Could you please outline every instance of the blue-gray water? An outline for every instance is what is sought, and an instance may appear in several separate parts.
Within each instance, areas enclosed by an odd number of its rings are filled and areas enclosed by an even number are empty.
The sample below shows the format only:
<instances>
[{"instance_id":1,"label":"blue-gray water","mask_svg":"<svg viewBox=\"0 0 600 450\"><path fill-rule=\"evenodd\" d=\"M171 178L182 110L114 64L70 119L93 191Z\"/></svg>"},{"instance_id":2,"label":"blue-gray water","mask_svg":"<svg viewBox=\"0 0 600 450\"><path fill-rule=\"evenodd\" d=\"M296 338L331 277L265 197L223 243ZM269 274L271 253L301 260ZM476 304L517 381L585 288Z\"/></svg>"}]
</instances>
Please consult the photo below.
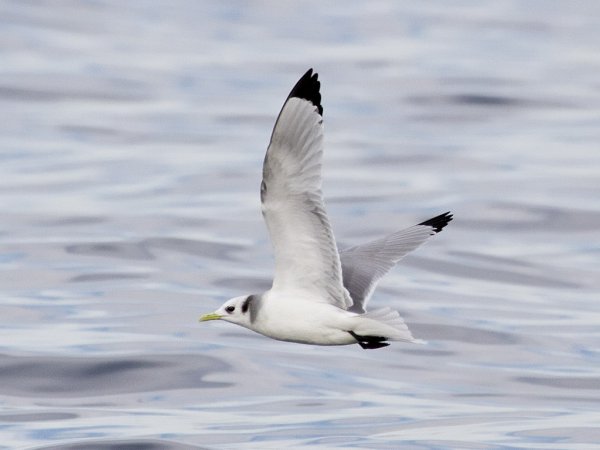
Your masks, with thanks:
<instances>
[{"instance_id":1,"label":"blue-gray water","mask_svg":"<svg viewBox=\"0 0 600 450\"><path fill-rule=\"evenodd\" d=\"M469 448L589 449L600 443L600 5L593 1L368 2L186 1L161 2L75 1L39 2L4 0L0 5L0 290L0 449L80 449L297 448L418 449ZM366 352L357 346L322 348L273 341L226 323L197 323L198 316L217 307L224 299L268 287L272 268L270 247L259 209L258 190L262 160L274 119L292 84L310 66L321 75L326 131L324 191L336 235L341 244L355 244L452 210L456 219L436 239L409 257L383 280L371 305L396 307L426 346L401 344Z\"/></svg>"}]
</instances>

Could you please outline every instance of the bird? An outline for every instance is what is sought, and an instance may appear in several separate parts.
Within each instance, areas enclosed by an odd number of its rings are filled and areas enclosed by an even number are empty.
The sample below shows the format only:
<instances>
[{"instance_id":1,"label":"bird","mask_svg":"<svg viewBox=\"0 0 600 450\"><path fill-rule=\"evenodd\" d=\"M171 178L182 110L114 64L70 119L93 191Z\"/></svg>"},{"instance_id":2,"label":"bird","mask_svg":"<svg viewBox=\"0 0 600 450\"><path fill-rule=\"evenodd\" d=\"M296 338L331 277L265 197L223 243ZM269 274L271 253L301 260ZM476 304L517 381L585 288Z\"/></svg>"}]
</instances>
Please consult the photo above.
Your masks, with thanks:
<instances>
[{"instance_id":1,"label":"bird","mask_svg":"<svg viewBox=\"0 0 600 450\"><path fill-rule=\"evenodd\" d=\"M418 343L398 312L390 307L367 310L367 305L379 280L405 256L442 230L454 218L449 211L418 224L369 242L342 250L338 248L326 210L322 193L323 111L318 74L311 68L295 84L284 103L276 120L264 160L260 188L261 208L273 249L275 263L273 281L270 289L262 293L238 296L227 301L215 311L201 316L199 321L221 320L232 323L277 340L305 344L328 346L357 344L364 349L376 349L388 346L392 340Z\"/></svg>"}]
</instances>

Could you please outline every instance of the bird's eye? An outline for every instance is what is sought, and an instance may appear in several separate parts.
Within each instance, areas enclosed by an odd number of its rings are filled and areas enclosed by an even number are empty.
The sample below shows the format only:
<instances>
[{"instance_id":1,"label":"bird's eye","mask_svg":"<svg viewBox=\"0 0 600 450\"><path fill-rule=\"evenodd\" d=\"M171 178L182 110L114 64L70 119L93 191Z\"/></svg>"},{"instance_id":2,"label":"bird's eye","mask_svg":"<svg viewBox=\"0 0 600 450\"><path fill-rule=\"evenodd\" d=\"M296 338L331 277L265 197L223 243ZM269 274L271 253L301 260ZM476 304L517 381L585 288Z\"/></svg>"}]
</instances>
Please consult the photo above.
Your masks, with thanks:
<instances>
[{"instance_id":1,"label":"bird's eye","mask_svg":"<svg viewBox=\"0 0 600 450\"><path fill-rule=\"evenodd\" d=\"M235 308L234 306L229 306L225 308L226 312L230 313L234 312Z\"/></svg>"}]
</instances>

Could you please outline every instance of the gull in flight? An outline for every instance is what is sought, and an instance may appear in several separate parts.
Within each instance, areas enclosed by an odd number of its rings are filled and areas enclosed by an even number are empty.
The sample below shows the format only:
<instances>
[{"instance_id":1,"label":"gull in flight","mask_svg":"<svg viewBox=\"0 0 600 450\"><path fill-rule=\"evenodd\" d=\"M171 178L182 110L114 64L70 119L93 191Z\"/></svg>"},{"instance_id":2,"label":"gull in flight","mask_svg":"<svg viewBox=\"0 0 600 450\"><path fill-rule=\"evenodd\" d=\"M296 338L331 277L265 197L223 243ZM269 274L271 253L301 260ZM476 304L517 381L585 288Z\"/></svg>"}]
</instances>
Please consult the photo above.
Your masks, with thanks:
<instances>
[{"instance_id":1,"label":"gull in flight","mask_svg":"<svg viewBox=\"0 0 600 450\"><path fill-rule=\"evenodd\" d=\"M343 250L338 250L324 204L321 189L321 164L323 149L323 113L318 75L310 69L300 79L291 91L277 118L263 164L263 177L260 189L262 211L269 233L275 255L275 272L271 289L261 294L244 295L230 299L214 312L201 316L200 322L219 319L239 325L261 334L278 340L317 345L339 345L358 344L364 349L374 349L388 346L390 341L416 342L397 310L383 308L367 311L366 306L378 282L400 259L439 232L452 220L452 215L448 212L379 239Z\"/></svg>"}]
</instances>

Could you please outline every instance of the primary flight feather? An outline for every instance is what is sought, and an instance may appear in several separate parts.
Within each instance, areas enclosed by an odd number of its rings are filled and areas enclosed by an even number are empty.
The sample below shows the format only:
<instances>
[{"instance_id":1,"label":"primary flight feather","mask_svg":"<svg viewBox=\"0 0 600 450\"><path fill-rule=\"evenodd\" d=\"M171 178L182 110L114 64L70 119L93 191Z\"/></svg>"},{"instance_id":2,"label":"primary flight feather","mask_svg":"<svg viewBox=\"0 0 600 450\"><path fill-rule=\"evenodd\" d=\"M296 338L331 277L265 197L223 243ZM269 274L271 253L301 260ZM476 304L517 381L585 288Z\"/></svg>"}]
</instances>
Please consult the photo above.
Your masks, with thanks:
<instances>
[{"instance_id":1,"label":"primary flight feather","mask_svg":"<svg viewBox=\"0 0 600 450\"><path fill-rule=\"evenodd\" d=\"M379 348L389 345L389 341L416 341L398 313L389 307L366 312L366 305L378 281L403 257L443 229L453 217L450 213L445 213L414 226L362 245L339 251L327 215L321 190L321 165L323 149L323 113L318 75L310 69L299 80L289 94L276 121L263 164L263 178L260 189L262 211L269 233L275 255L275 272L271 289L261 294L245 295L228 300L217 311L200 317L201 321L220 319L237 324L274 339L316 345L338 345L357 344L366 349Z\"/></svg>"}]
</instances>

